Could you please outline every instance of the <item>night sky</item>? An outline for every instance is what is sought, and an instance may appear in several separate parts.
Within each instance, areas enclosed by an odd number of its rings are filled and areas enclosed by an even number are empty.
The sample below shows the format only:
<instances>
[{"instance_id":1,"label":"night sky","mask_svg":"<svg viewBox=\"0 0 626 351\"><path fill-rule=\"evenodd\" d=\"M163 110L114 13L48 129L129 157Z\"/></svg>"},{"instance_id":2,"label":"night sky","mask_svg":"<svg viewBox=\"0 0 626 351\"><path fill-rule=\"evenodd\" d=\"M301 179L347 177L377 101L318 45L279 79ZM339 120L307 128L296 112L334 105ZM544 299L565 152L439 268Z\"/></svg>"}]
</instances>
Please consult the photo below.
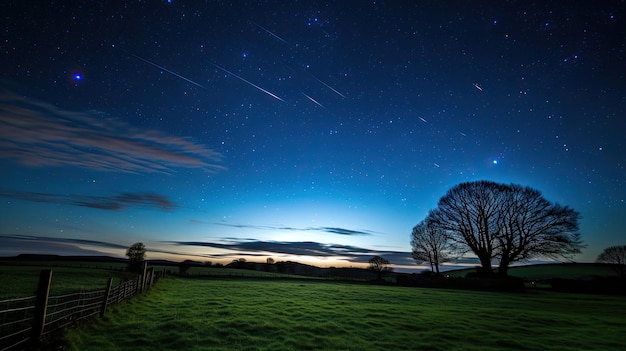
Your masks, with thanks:
<instances>
[{"instance_id":1,"label":"night sky","mask_svg":"<svg viewBox=\"0 0 626 351\"><path fill-rule=\"evenodd\" d=\"M186 259L227 263L238 257L257 262L291 260L323 266L358 265L376 255L384 256L397 266L416 266L410 257L410 231L451 187L463 181L486 180L527 185L540 190L548 200L572 207L582 214L580 233L588 245L575 261L592 262L606 246L626 244L626 79L626 4L622 1L513 2L437 1L278 1L245 3L240 1L11 1L0 3L1 36L0 57L0 256L24 253L85 254L122 256L133 242L145 242L149 258Z\"/></svg>"}]
</instances>

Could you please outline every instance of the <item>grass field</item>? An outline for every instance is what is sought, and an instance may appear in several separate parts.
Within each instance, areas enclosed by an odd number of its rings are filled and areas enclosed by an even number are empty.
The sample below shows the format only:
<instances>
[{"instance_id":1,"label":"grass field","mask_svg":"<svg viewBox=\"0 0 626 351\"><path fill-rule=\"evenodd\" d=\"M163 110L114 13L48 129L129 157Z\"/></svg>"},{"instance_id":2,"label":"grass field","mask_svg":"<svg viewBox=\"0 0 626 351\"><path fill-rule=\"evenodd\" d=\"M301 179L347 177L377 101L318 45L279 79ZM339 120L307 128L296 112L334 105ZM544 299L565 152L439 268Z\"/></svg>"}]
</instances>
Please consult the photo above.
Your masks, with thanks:
<instances>
[{"instance_id":1,"label":"grass field","mask_svg":"<svg viewBox=\"0 0 626 351\"><path fill-rule=\"evenodd\" d=\"M21 297L32 296L36 290L40 269L53 269L51 294L55 295L82 290L93 290L104 288L109 277L113 277L115 283L127 278L133 278L134 274L123 271L127 263L119 262L41 261L30 262L26 261L12 262L0 261L0 300ZM549 265L537 265L514 267L510 269L509 274L527 279L569 278L573 279L590 276L615 276L616 272L606 265L590 264L553 264ZM191 267L187 273L191 276L199 276L253 278L304 278L300 276L241 269L209 267ZM466 269L446 272L452 276L462 277L475 269ZM151 266L157 271L165 271L178 272L178 266Z\"/></svg>"},{"instance_id":2,"label":"grass field","mask_svg":"<svg viewBox=\"0 0 626 351\"><path fill-rule=\"evenodd\" d=\"M190 276L210 276L237 277L260 278L275 278L279 277L284 278L306 278L301 276L286 274L270 272L241 269L231 268L202 267L191 267L186 274ZM176 271L176 267L169 267L170 270Z\"/></svg>"},{"instance_id":3,"label":"grass field","mask_svg":"<svg viewBox=\"0 0 626 351\"><path fill-rule=\"evenodd\" d=\"M53 273L50 290L51 295L59 295L72 292L81 291L103 289L105 288L109 277L113 277L115 285L125 278L132 278L137 275L119 270L110 270L101 268L85 267L58 266L52 267L44 265L43 266L31 265L0 265L0 283L2 287L0 290L0 300L31 296L35 295L39 278L40 271L47 268L52 269Z\"/></svg>"},{"instance_id":4,"label":"grass field","mask_svg":"<svg viewBox=\"0 0 626 351\"><path fill-rule=\"evenodd\" d=\"M193 279L171 278L161 281L148 293L112 309L104 319L67 331L65 336L72 350L340 350L462 350L466 351L513 350L625 350L626 345L622 332L626 329L626 298L614 296L595 296L535 291L520 293L505 293L409 288L316 281L232 279Z\"/></svg>"},{"instance_id":5,"label":"grass field","mask_svg":"<svg viewBox=\"0 0 626 351\"><path fill-rule=\"evenodd\" d=\"M20 262L18 263L5 264L0 263L0 301L13 298L33 296L37 287L40 271L44 269L53 269L50 294L57 295L84 290L96 290L105 288L109 277L114 278L114 285L125 279L133 279L137 275L122 270L126 267L126 263L90 262ZM199 275L233 277L264 278L303 278L298 276L274 273L228 268L193 267L189 270L188 275ZM168 270L172 272L178 272L178 267L172 266L151 266L157 271Z\"/></svg>"}]
</instances>

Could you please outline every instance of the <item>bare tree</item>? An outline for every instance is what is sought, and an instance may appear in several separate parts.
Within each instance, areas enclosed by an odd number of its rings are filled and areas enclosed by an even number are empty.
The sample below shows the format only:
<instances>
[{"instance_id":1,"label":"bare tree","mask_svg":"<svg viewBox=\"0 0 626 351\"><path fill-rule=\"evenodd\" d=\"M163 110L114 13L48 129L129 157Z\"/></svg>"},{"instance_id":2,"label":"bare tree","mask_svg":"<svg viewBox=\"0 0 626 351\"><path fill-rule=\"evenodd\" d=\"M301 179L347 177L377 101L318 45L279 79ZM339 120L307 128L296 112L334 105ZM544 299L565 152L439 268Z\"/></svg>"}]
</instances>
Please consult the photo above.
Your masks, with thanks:
<instances>
[{"instance_id":1,"label":"bare tree","mask_svg":"<svg viewBox=\"0 0 626 351\"><path fill-rule=\"evenodd\" d=\"M440 274L439 265L449 260L452 247L446 231L432 225L428 218L421 222L413 228L411 238L412 256L418 264L428 262L433 272Z\"/></svg>"},{"instance_id":2,"label":"bare tree","mask_svg":"<svg viewBox=\"0 0 626 351\"><path fill-rule=\"evenodd\" d=\"M481 273L486 274L492 274L491 266L492 260L496 255L498 228L498 216L504 193L505 186L494 182L486 181L462 183L452 188L439 200L437 209L431 212L430 218L433 226L445 231L449 234L452 241L461 246L465 246L478 257L481 264Z\"/></svg>"},{"instance_id":3,"label":"bare tree","mask_svg":"<svg viewBox=\"0 0 626 351\"><path fill-rule=\"evenodd\" d=\"M245 268L246 260L245 258L241 258L237 259L233 259L233 260L230 265L233 268Z\"/></svg>"},{"instance_id":4,"label":"bare tree","mask_svg":"<svg viewBox=\"0 0 626 351\"><path fill-rule=\"evenodd\" d=\"M128 258L128 270L134 272L141 272L145 258L146 248L143 243L139 242L132 245L127 249L126 255Z\"/></svg>"},{"instance_id":5,"label":"bare tree","mask_svg":"<svg viewBox=\"0 0 626 351\"><path fill-rule=\"evenodd\" d=\"M517 261L522 261L534 257L558 258L563 257L568 258L575 254L580 253L580 249L584 247L578 233L578 225L579 213L568 207L552 203L543 197L540 191L527 187L515 184L511 184L507 189L498 219L499 232L497 236L497 240L499 245L497 258L499 262L498 271L499 275L506 275L510 264Z\"/></svg>"},{"instance_id":6,"label":"bare tree","mask_svg":"<svg viewBox=\"0 0 626 351\"><path fill-rule=\"evenodd\" d=\"M578 233L578 225L579 213L568 207L554 204L547 200L535 189L514 184L509 185L486 181L462 183L452 188L439 200L437 209L429 215L434 226L447 232L453 242L465 247L477 256L481 264L481 274L492 274L492 261L499 261L499 274L505 276L511 263L535 257L567 257L579 253L584 246Z\"/></svg>"},{"instance_id":7,"label":"bare tree","mask_svg":"<svg viewBox=\"0 0 626 351\"><path fill-rule=\"evenodd\" d=\"M622 277L626 277L626 245L619 246L612 246L605 249L598 257L596 261L599 263L603 263L612 264L617 273Z\"/></svg>"},{"instance_id":8,"label":"bare tree","mask_svg":"<svg viewBox=\"0 0 626 351\"><path fill-rule=\"evenodd\" d=\"M276 271L275 261L273 258L269 257L266 260L265 270L268 272Z\"/></svg>"},{"instance_id":9,"label":"bare tree","mask_svg":"<svg viewBox=\"0 0 626 351\"><path fill-rule=\"evenodd\" d=\"M369 265L368 270L375 272L378 276L378 280L382 280L382 275L387 272L391 272L393 269L389 266L390 262L386 259L380 256L375 256L369 260Z\"/></svg>"}]
</instances>

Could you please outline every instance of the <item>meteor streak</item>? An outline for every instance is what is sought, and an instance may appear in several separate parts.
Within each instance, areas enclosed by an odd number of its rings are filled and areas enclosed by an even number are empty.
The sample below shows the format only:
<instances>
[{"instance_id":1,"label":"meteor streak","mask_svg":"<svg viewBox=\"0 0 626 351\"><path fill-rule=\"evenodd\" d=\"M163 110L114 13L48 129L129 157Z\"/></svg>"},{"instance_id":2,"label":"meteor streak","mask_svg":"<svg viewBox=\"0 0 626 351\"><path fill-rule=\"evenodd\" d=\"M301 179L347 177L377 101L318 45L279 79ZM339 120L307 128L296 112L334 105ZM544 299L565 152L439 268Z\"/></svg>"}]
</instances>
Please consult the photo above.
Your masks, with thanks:
<instances>
[{"instance_id":1,"label":"meteor streak","mask_svg":"<svg viewBox=\"0 0 626 351\"><path fill-rule=\"evenodd\" d=\"M236 74L216 64L212 63L211 62L212 65L226 73L235 77L250 85L267 94L270 96L283 102L287 102L285 100L265 89L255 84Z\"/></svg>"},{"instance_id":2,"label":"meteor streak","mask_svg":"<svg viewBox=\"0 0 626 351\"><path fill-rule=\"evenodd\" d=\"M423 118L418 116L419 119L425 123L428 123L428 121Z\"/></svg>"},{"instance_id":3,"label":"meteor streak","mask_svg":"<svg viewBox=\"0 0 626 351\"><path fill-rule=\"evenodd\" d=\"M304 93L304 92L300 92L311 101L321 107L324 108L324 106L320 103L314 99L310 96Z\"/></svg>"},{"instance_id":4,"label":"meteor streak","mask_svg":"<svg viewBox=\"0 0 626 351\"><path fill-rule=\"evenodd\" d=\"M200 84L195 82L172 71L151 61L126 51L127 54L136 58L144 62L162 70L188 82L201 88L206 89L205 87Z\"/></svg>"},{"instance_id":5,"label":"meteor streak","mask_svg":"<svg viewBox=\"0 0 626 351\"><path fill-rule=\"evenodd\" d=\"M473 83L473 86L480 91L483 91L482 87L477 83Z\"/></svg>"},{"instance_id":6,"label":"meteor streak","mask_svg":"<svg viewBox=\"0 0 626 351\"><path fill-rule=\"evenodd\" d=\"M314 80L315 79L322 84L334 92L339 95L343 98L345 98L345 96L335 89L329 85L317 78L318 77L313 76Z\"/></svg>"},{"instance_id":7,"label":"meteor streak","mask_svg":"<svg viewBox=\"0 0 626 351\"><path fill-rule=\"evenodd\" d=\"M269 34L275 38L288 45L290 45L287 41L272 32L264 27L251 20L250 19L250 23Z\"/></svg>"}]
</instances>

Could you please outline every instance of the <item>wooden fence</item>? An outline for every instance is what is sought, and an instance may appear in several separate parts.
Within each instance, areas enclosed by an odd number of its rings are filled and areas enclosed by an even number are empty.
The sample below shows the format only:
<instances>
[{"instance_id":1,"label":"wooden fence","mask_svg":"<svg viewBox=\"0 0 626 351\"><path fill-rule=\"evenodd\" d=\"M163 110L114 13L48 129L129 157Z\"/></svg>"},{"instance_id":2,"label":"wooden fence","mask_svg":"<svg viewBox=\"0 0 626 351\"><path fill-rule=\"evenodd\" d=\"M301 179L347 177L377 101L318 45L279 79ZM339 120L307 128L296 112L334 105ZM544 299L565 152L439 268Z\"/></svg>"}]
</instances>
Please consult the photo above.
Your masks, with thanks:
<instances>
[{"instance_id":1,"label":"wooden fence","mask_svg":"<svg viewBox=\"0 0 626 351\"><path fill-rule=\"evenodd\" d=\"M38 287L35 296L0 301L0 351L18 350L32 348L38 344L41 338L69 325L96 315L104 317L107 307L121 302L151 287L162 274L159 272L155 273L152 268L146 269L144 266L144 273L136 279L123 282L113 287L113 278L109 278L107 285L102 289L90 291L84 291L57 296L49 296L50 283L52 278L52 270L41 270Z\"/></svg>"}]
</instances>

